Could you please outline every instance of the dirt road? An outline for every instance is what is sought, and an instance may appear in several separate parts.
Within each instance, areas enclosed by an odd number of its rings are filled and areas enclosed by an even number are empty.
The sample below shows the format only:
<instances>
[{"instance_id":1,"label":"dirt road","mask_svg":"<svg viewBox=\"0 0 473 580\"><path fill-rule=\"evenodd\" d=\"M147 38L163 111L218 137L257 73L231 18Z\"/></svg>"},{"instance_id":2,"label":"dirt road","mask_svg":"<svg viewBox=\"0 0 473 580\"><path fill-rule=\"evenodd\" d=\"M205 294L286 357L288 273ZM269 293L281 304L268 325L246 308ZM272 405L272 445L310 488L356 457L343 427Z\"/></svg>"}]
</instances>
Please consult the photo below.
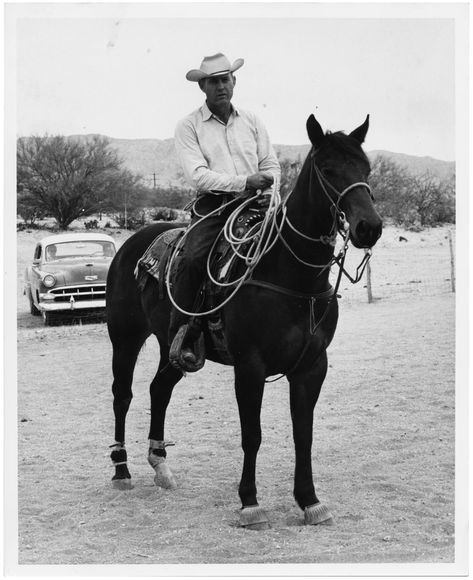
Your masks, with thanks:
<instances>
[{"instance_id":1,"label":"dirt road","mask_svg":"<svg viewBox=\"0 0 473 580\"><path fill-rule=\"evenodd\" d=\"M262 533L239 529L237 488L242 458L237 410L233 392L232 369L208 363L202 371L179 382L169 408L166 438L177 442L169 451L169 461L180 487L171 493L156 488L146 459L149 416L148 386L157 365L157 345L150 339L141 354L135 376L134 397L127 421L127 445L134 489L123 493L112 488L108 445L114 442L110 367L111 349L104 324L45 328L25 312L18 315L19 564L126 564L382 562L454 562L454 295L353 305L342 301L339 328L329 351L330 370L317 407L313 457L317 493L335 515L336 526L306 527L292 497L293 450L286 380L267 385L263 407L263 441L257 468L260 504L267 509L273 528Z\"/></svg>"}]
</instances>

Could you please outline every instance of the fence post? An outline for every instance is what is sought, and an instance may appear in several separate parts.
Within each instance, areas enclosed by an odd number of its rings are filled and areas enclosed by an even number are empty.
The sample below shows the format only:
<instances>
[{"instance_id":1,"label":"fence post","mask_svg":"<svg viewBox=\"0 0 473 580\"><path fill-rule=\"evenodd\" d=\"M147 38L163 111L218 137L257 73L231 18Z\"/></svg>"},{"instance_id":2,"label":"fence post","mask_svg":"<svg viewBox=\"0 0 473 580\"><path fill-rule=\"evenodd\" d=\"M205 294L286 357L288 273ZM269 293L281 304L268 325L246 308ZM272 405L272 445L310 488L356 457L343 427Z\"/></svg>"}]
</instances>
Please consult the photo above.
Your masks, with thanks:
<instances>
[{"instance_id":1,"label":"fence post","mask_svg":"<svg viewBox=\"0 0 473 580\"><path fill-rule=\"evenodd\" d=\"M451 230L449 228L448 232L448 236L450 252L450 256L451 276L451 282L452 292L455 293L455 259L453 245Z\"/></svg>"},{"instance_id":2,"label":"fence post","mask_svg":"<svg viewBox=\"0 0 473 580\"><path fill-rule=\"evenodd\" d=\"M372 295L371 274L371 266L369 261L368 260L367 267L367 271L366 269L367 274L366 278L367 282L366 286L367 286L368 303L372 303L373 299Z\"/></svg>"}]
</instances>

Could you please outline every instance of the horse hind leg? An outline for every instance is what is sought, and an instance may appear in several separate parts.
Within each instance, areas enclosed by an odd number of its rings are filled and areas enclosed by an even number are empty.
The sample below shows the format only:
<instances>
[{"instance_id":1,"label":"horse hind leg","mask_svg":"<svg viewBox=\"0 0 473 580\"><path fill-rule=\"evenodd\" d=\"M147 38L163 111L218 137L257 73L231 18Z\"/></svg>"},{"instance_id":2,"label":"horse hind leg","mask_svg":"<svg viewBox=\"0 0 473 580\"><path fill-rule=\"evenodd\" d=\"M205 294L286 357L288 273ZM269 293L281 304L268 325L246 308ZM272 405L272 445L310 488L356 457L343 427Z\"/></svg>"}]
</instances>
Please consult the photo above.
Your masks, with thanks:
<instances>
[{"instance_id":1,"label":"horse hind leg","mask_svg":"<svg viewBox=\"0 0 473 580\"><path fill-rule=\"evenodd\" d=\"M166 412L175 385L180 381L183 376L182 372L173 367L169 361L169 348L163 339L160 344L161 355L158 370L150 386L151 408L151 419L149 437L149 441L148 462L155 471L155 476L154 480L156 485L165 489L175 489L177 486L176 481L166 460L167 456L166 447L170 444L164 441L164 427Z\"/></svg>"},{"instance_id":2,"label":"horse hind leg","mask_svg":"<svg viewBox=\"0 0 473 580\"><path fill-rule=\"evenodd\" d=\"M115 473L112 479L112 486L118 489L132 489L131 476L127 464L127 452L125 446L125 425L126 417L132 398L132 383L134 370L137 358L146 337L129 335L126 340L113 343L113 356L112 367L114 379L112 387L113 399L113 408L115 419L115 442L112 446L111 459L115 469Z\"/></svg>"}]
</instances>

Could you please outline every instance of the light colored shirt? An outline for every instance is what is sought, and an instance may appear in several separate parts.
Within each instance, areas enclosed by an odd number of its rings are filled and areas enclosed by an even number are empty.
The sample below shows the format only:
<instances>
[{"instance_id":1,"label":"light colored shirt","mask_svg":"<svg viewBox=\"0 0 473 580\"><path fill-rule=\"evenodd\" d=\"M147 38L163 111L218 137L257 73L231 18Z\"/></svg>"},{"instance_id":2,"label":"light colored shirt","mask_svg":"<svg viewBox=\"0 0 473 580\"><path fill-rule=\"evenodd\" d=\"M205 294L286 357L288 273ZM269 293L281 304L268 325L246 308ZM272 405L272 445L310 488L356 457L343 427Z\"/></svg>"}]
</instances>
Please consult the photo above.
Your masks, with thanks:
<instances>
[{"instance_id":1,"label":"light colored shirt","mask_svg":"<svg viewBox=\"0 0 473 580\"><path fill-rule=\"evenodd\" d=\"M205 191L224 192L243 192L246 188L246 178L257 172L267 171L277 179L280 175L280 166L264 125L254 114L234 107L226 125L214 115L205 104L177 123L175 133L175 144L177 155L187 180L199 192Z\"/></svg>"}]
</instances>

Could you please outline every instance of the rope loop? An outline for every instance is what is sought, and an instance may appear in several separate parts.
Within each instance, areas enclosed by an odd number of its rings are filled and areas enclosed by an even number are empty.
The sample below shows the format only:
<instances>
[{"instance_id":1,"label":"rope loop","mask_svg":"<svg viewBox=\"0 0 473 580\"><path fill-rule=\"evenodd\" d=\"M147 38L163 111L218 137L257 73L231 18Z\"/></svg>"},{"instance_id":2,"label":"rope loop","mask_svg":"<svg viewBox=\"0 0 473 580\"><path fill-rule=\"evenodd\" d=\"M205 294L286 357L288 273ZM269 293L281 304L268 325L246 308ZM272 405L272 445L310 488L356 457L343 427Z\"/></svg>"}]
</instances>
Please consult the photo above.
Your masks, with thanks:
<instances>
[{"instance_id":1,"label":"rope loop","mask_svg":"<svg viewBox=\"0 0 473 580\"><path fill-rule=\"evenodd\" d=\"M231 247L233 255L232 260L237 258L243 261L245 265L245 269L242 275L235 280L226 283L216 280L211 271L210 265L220 239L220 235L215 239L207 258L207 274L213 284L222 287L234 287L229 295L217 306L207 311L193 312L186 311L176 303L171 291L171 278L172 265L182 248L187 235L201 220L190 226L179 240L169 260L165 275L165 283L170 300L174 307L182 313L188 316L201 317L211 315L218 311L233 298L244 282L250 277L252 272L263 256L269 252L277 241L277 216L281 201L279 190L279 180L276 179L269 193L261 192L249 197L244 201L231 213L222 230L222 234ZM269 204L262 221L254 226L241 238L233 235L233 228L242 214L255 200L259 199L262 195L269 196ZM234 198L200 219L208 219L235 202ZM244 254L242 248L248 246Z\"/></svg>"}]
</instances>

